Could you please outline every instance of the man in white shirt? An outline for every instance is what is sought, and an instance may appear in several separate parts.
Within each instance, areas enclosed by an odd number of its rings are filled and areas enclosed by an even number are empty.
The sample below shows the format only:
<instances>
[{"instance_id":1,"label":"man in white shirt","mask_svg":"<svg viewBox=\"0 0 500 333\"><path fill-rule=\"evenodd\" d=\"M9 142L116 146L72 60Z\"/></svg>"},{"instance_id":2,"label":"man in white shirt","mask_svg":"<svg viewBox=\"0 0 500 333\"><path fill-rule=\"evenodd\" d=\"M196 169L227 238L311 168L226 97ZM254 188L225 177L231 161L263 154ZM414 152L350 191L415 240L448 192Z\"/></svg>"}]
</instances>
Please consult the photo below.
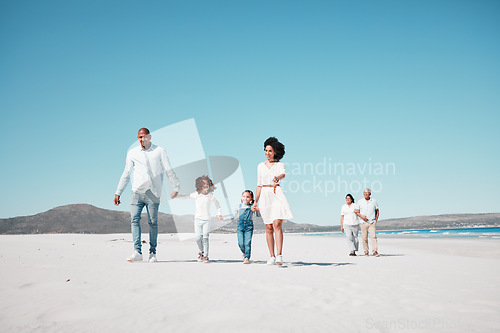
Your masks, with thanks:
<instances>
[{"instance_id":1,"label":"man in white shirt","mask_svg":"<svg viewBox=\"0 0 500 333\"><path fill-rule=\"evenodd\" d=\"M369 255L368 234L369 234L371 239L372 245L373 256L379 257L377 240L376 233L376 224L378 220L379 216L379 209L377 201L371 197L371 191L369 188L365 188L363 194L365 198L358 201L359 212L356 214L362 219L363 223L361 224L362 238L365 257Z\"/></svg>"},{"instance_id":2,"label":"man in white shirt","mask_svg":"<svg viewBox=\"0 0 500 333\"><path fill-rule=\"evenodd\" d=\"M131 225L134 247L134 253L126 260L131 261L142 261L141 236L141 229L140 222L142 210L145 206L148 216L150 246L149 253L149 262L156 262L156 251L158 231L158 211L162 192L163 178L164 174L166 173L175 191L171 194L171 198L175 198L179 190L179 181L170 165L165 149L151 143L151 136L150 131L146 128L141 128L138 132L138 138L140 146L133 148L127 153L125 169L120 179L117 189L115 193L114 204L118 206L120 203L120 197L130 180L130 176L133 172L131 204Z\"/></svg>"}]
</instances>

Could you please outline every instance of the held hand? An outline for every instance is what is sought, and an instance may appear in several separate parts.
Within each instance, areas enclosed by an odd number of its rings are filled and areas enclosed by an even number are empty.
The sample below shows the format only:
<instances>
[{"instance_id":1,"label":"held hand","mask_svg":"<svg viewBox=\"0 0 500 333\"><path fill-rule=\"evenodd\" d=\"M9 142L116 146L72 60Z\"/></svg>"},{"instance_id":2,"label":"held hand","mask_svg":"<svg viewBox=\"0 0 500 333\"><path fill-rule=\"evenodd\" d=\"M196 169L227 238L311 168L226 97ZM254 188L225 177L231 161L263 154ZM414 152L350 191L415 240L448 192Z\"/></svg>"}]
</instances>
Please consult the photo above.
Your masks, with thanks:
<instances>
[{"instance_id":1,"label":"held hand","mask_svg":"<svg viewBox=\"0 0 500 333\"><path fill-rule=\"evenodd\" d=\"M219 220L223 220L223 219L222 215L216 215L216 216Z\"/></svg>"},{"instance_id":2,"label":"held hand","mask_svg":"<svg viewBox=\"0 0 500 333\"><path fill-rule=\"evenodd\" d=\"M178 192L176 191L171 194L171 198L174 199L176 196L177 198Z\"/></svg>"},{"instance_id":3,"label":"held hand","mask_svg":"<svg viewBox=\"0 0 500 333\"><path fill-rule=\"evenodd\" d=\"M254 203L251 208L252 211L254 212L258 210L258 208L257 203Z\"/></svg>"},{"instance_id":4,"label":"held hand","mask_svg":"<svg viewBox=\"0 0 500 333\"><path fill-rule=\"evenodd\" d=\"M368 222L368 218L365 216L363 216L362 219L366 222Z\"/></svg>"},{"instance_id":5,"label":"held hand","mask_svg":"<svg viewBox=\"0 0 500 333\"><path fill-rule=\"evenodd\" d=\"M273 179L274 184L275 183L278 183L280 180L281 179L277 176L276 175Z\"/></svg>"},{"instance_id":6,"label":"held hand","mask_svg":"<svg viewBox=\"0 0 500 333\"><path fill-rule=\"evenodd\" d=\"M120 201L120 197L119 195L115 195L114 202L114 203L117 207L121 202Z\"/></svg>"}]
</instances>

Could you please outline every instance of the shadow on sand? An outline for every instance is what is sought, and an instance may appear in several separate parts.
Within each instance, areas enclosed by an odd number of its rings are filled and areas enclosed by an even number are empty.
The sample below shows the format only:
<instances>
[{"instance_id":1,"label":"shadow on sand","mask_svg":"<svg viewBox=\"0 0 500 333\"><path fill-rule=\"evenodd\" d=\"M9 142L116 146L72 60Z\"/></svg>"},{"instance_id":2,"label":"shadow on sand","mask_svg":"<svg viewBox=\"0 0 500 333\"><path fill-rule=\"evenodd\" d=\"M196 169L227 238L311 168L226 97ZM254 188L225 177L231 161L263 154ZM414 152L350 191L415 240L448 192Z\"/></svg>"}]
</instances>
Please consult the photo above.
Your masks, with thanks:
<instances>
[{"instance_id":1,"label":"shadow on sand","mask_svg":"<svg viewBox=\"0 0 500 333\"><path fill-rule=\"evenodd\" d=\"M340 266L350 265L354 265L354 263L341 263L319 262L309 262L297 261L295 262L284 262L284 265L282 267L289 267L312 266L320 266L324 267L331 266L335 267ZM242 260L230 260L220 259L218 260L210 260L209 264L210 263L215 264L219 263L228 264L242 264ZM198 260L160 260L156 263L198 263ZM267 261L258 261L260 260L254 261L252 259L251 264L256 265L267 265Z\"/></svg>"},{"instance_id":2,"label":"shadow on sand","mask_svg":"<svg viewBox=\"0 0 500 333\"><path fill-rule=\"evenodd\" d=\"M324 266L322 267L329 266L333 266L338 267L336 266L354 265L354 263L338 263L318 262L305 262L299 261L297 262L293 262L287 263L291 266Z\"/></svg>"},{"instance_id":3,"label":"shadow on sand","mask_svg":"<svg viewBox=\"0 0 500 333\"><path fill-rule=\"evenodd\" d=\"M406 256L406 254L382 254L381 252L380 257L399 257ZM354 258L359 257L359 258L374 257L371 253L369 256L365 256L364 254L358 254L357 256L351 257L350 255L350 258Z\"/></svg>"},{"instance_id":4,"label":"shadow on sand","mask_svg":"<svg viewBox=\"0 0 500 333\"><path fill-rule=\"evenodd\" d=\"M308 266L320 266L324 267L331 266L336 266L355 265L355 263L342 262L338 263L332 262L309 262L298 261L294 262L284 262L283 267L289 266L293 267ZM242 259L216 259L214 260L210 260L209 264L210 263L235 264L242 264ZM157 264L158 263L199 263L195 258L191 260L158 260ZM399 257L406 256L405 254L380 254L380 257ZM268 261L255 260L251 260L251 264L266 265ZM358 258L366 258L366 256L362 255L357 255ZM357 257L349 257L351 258L355 258ZM369 256L372 257L372 255Z\"/></svg>"}]
</instances>

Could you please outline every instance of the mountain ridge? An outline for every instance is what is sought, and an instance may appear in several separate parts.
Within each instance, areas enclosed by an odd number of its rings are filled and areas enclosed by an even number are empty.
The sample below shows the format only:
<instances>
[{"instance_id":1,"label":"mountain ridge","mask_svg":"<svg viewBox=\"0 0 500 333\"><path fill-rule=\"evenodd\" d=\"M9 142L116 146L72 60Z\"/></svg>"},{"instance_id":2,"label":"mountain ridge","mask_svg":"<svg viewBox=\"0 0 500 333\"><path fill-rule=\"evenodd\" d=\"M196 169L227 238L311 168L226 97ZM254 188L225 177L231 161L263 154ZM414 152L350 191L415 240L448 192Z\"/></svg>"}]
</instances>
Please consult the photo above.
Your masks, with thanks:
<instances>
[{"instance_id":1,"label":"mountain ridge","mask_svg":"<svg viewBox=\"0 0 500 333\"><path fill-rule=\"evenodd\" d=\"M49 233L95 233L99 234L120 233L130 233L130 213L126 211L109 210L86 204L71 204L53 208L47 211L33 215L0 219L0 234L26 234ZM410 229L455 228L477 227L500 226L500 213L481 213L479 214L450 214L410 217L404 218L380 220L377 225L377 230L406 230ZM160 212L158 218L159 233L193 232L193 215L178 216ZM283 226L285 232L328 232L341 230L339 225L324 226L305 223L297 223L290 221L286 221ZM236 221L227 222L213 219L213 232L224 233L231 233L236 232ZM264 232L266 226L258 219L255 223L255 233ZM147 230L147 215L143 213L141 221L142 230Z\"/></svg>"}]
</instances>

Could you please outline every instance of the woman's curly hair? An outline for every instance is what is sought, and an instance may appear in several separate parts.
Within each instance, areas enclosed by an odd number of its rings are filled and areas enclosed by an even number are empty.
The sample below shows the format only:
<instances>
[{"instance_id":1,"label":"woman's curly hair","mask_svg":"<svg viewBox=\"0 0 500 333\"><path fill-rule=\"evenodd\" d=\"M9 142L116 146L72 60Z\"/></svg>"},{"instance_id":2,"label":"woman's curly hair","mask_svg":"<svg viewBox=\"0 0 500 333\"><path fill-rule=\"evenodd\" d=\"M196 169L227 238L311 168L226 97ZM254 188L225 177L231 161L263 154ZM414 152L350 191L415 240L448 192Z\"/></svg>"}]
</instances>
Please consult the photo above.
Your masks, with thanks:
<instances>
[{"instance_id":1,"label":"woman's curly hair","mask_svg":"<svg viewBox=\"0 0 500 333\"><path fill-rule=\"evenodd\" d=\"M264 143L264 151L267 146L271 146L273 149L275 153L274 159L277 161L281 160L285 154L285 145L278 141L279 140L275 137L269 137Z\"/></svg>"},{"instance_id":2,"label":"woman's curly hair","mask_svg":"<svg viewBox=\"0 0 500 333\"><path fill-rule=\"evenodd\" d=\"M206 182L208 184L209 188L207 192L208 193L213 192L216 188L213 183L211 179L206 175L205 175L198 177L195 181L195 187L197 192L200 193L201 193Z\"/></svg>"}]
</instances>

